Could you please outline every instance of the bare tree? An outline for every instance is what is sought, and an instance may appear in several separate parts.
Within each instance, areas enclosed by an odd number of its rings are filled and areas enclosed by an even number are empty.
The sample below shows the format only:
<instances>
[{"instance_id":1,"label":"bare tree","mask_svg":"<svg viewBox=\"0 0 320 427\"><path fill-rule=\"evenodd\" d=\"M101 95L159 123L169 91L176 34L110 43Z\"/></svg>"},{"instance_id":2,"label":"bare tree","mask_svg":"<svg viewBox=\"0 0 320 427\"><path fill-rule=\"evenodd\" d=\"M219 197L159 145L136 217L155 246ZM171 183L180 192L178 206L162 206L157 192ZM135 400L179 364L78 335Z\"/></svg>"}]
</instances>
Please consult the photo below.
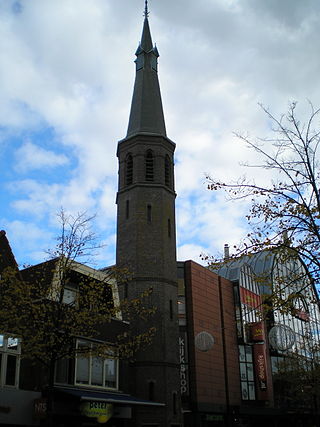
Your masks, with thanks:
<instances>
[{"instance_id":1,"label":"bare tree","mask_svg":"<svg viewBox=\"0 0 320 427\"><path fill-rule=\"evenodd\" d=\"M208 189L213 190L224 190L230 199L249 199L251 207L246 218L250 227L250 231L240 245L235 248L235 256L253 253L261 250L288 249L291 257L294 252L303 259L315 280L319 283L320 275L320 196L319 191L320 176L318 147L320 142L319 109L315 109L309 101L310 112L306 121L301 123L297 115L297 102L292 102L289 106L288 113L277 118L267 109L260 105L272 125L272 133L270 137L253 139L245 135L235 134L238 138L257 153L262 161L255 164L244 164L248 168L262 169L272 173L273 179L265 186L256 184L255 180L244 177L235 182L226 183L208 176Z\"/></svg>"}]
</instances>

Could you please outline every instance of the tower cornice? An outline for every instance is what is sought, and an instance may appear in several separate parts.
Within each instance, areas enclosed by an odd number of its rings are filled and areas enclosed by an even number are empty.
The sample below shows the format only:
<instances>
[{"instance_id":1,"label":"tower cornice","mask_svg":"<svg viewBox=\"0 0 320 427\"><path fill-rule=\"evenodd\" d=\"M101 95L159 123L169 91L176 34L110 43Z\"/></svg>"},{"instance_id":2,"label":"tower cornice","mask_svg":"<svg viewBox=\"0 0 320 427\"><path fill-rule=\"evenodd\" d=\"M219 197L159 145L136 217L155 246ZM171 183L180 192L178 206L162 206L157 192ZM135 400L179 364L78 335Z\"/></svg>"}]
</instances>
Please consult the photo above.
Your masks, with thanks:
<instances>
[{"instance_id":1,"label":"tower cornice","mask_svg":"<svg viewBox=\"0 0 320 427\"><path fill-rule=\"evenodd\" d=\"M176 144L170 139L166 136L161 135L154 133L142 132L140 132L135 134L118 141L117 154L118 157L119 155L119 151L122 147L126 145L127 146L139 144L160 144L164 142L170 147L170 151L174 151L176 146Z\"/></svg>"}]
</instances>

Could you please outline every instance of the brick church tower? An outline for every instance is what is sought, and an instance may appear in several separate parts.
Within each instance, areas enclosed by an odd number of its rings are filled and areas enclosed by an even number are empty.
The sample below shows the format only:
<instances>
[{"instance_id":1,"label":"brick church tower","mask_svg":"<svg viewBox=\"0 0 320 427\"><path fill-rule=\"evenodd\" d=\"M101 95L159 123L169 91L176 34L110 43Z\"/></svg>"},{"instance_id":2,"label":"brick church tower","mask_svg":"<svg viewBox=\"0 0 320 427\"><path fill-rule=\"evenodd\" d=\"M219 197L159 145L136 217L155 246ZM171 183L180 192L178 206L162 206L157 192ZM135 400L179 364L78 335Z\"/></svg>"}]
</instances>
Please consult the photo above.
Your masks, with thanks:
<instances>
[{"instance_id":1,"label":"brick church tower","mask_svg":"<svg viewBox=\"0 0 320 427\"><path fill-rule=\"evenodd\" d=\"M132 298L137 296L146 289L153 288L151 302L158 309L151 321L157 329L152 345L137 355L135 365L129 370L132 374L133 392L139 397L163 403L162 407L140 410L135 415L135 425L150 425L162 427L181 426L181 420L178 342L177 289L176 237L175 226L174 156L175 144L167 138L157 71L159 54L152 42L148 19L147 0L141 41L136 52L136 74L128 129L126 137L118 143L117 155L119 160L119 183L117 197L117 266L129 268L133 276L126 289L127 297Z\"/></svg>"}]
</instances>

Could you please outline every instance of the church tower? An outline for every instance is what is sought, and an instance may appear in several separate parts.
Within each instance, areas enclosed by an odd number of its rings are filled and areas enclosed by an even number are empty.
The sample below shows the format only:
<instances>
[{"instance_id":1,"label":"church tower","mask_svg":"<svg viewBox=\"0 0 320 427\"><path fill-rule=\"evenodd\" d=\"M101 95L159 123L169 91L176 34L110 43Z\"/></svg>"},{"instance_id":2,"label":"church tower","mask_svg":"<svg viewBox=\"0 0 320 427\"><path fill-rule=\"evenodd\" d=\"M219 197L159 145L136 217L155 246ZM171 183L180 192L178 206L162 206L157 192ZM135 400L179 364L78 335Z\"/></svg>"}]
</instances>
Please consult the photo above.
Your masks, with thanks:
<instances>
[{"instance_id":1,"label":"church tower","mask_svg":"<svg viewBox=\"0 0 320 427\"><path fill-rule=\"evenodd\" d=\"M119 160L119 180L117 198L117 266L129 268L133 278L125 289L128 298L136 297L145 290L152 288L151 302L157 311L150 321L156 327L156 334L151 345L137 355L132 369L133 375L133 392L139 397L165 404L156 408L145 409L136 414L136 425L152 425L161 427L180 426L181 422L178 340L176 239L175 224L174 156L175 144L167 137L158 78L158 51L152 42L148 19L147 0L141 41L136 52L136 74L127 134L125 138L118 143L117 155Z\"/></svg>"}]
</instances>

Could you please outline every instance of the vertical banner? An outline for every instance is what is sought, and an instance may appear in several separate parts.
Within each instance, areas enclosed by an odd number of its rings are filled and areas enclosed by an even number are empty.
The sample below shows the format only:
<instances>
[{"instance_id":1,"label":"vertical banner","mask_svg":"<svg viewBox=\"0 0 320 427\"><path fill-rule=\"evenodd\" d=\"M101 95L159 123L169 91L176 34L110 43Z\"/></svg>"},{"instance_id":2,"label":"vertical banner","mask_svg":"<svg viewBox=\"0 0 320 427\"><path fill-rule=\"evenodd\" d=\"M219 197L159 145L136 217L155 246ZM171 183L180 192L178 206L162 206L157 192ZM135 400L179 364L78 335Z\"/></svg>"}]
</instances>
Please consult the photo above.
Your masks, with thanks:
<instances>
[{"instance_id":1,"label":"vertical banner","mask_svg":"<svg viewBox=\"0 0 320 427\"><path fill-rule=\"evenodd\" d=\"M181 396L189 396L188 365L187 341L187 337L186 332L180 332L179 341L179 346L180 368L180 390Z\"/></svg>"},{"instance_id":2,"label":"vertical banner","mask_svg":"<svg viewBox=\"0 0 320 427\"><path fill-rule=\"evenodd\" d=\"M254 344L253 348L254 352L254 360L255 372L258 383L259 389L261 391L266 391L267 389L267 372L266 367L265 348L264 344Z\"/></svg>"}]
</instances>

